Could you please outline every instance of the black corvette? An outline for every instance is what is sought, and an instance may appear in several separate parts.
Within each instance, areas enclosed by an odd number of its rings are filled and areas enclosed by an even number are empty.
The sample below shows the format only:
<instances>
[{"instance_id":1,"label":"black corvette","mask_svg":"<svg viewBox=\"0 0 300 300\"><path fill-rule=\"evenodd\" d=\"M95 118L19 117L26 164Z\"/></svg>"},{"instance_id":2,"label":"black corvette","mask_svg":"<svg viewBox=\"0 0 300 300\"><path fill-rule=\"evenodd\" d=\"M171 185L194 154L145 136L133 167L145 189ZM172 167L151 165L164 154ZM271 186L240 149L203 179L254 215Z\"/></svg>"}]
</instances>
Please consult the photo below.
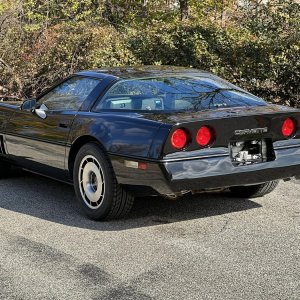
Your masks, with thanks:
<instances>
[{"instance_id":1,"label":"black corvette","mask_svg":"<svg viewBox=\"0 0 300 300\"><path fill-rule=\"evenodd\" d=\"M142 67L138 68L116 68L79 72L58 83L35 99L25 100L21 106L0 103L0 176L7 176L11 165L18 165L27 170L74 184L76 195L81 206L89 217L98 220L122 217L129 212L135 195L162 195L175 198L186 193L215 188L229 188L233 195L244 197L258 197L270 192L276 187L278 180L300 175L300 110L269 104L247 92L211 74L193 69L169 67Z\"/></svg>"}]
</instances>

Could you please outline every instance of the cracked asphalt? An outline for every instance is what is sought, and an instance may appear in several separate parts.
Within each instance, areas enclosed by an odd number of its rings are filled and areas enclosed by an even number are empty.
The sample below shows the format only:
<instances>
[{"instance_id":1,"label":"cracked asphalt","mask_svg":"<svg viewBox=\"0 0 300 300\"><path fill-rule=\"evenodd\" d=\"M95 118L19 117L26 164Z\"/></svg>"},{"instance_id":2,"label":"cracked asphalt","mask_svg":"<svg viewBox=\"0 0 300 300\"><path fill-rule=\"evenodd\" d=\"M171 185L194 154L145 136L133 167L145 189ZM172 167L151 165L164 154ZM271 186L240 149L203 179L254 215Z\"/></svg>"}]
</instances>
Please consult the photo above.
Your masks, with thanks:
<instances>
[{"instance_id":1,"label":"cracked asphalt","mask_svg":"<svg viewBox=\"0 0 300 300\"><path fill-rule=\"evenodd\" d=\"M175 202L171 202L158 197L137 199L131 215L125 220L99 223L88 220L79 213L76 206L72 187L34 175L18 171L12 178L0 180L0 299L127 299L290 299L300 299L300 181L281 182L276 191L262 198L252 200L231 198L225 193L188 196Z\"/></svg>"}]
</instances>

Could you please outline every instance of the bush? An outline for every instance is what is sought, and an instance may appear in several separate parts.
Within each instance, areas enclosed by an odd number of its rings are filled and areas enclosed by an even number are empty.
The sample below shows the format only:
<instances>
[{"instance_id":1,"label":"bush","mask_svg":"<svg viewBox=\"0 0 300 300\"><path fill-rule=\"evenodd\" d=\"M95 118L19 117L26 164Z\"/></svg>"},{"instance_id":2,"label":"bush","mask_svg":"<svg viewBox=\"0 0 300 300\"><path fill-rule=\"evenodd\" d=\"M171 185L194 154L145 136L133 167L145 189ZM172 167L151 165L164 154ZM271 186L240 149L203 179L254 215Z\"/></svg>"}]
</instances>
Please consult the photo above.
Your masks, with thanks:
<instances>
[{"instance_id":1,"label":"bush","mask_svg":"<svg viewBox=\"0 0 300 300\"><path fill-rule=\"evenodd\" d=\"M124 38L112 26L94 27L84 23L63 23L51 27L43 31L41 35L37 36L36 32L30 34L25 43L19 49L13 46L21 43L18 39L9 45L10 50L6 55L4 52L4 60L10 62L10 67L2 66L2 73L0 85L5 86L7 93L21 98L30 96L40 92L49 86L52 82L79 70L86 69L109 66L131 65L139 62L132 54L124 42Z\"/></svg>"},{"instance_id":2,"label":"bush","mask_svg":"<svg viewBox=\"0 0 300 300\"><path fill-rule=\"evenodd\" d=\"M213 72L270 101L296 106L300 106L299 90L300 74L300 5L292 0L276 0L257 5L255 1L246 0L249 5L237 6L236 1L230 0L226 15L222 6L215 7L208 1L200 2L190 0L191 14L189 21L179 21L178 6L171 5L174 1L168 1L168 6L165 1L155 0L145 6L142 2L104 1L107 5L101 6L99 1L84 0L80 2L71 0L64 2L49 0L51 11L47 5L35 0L25 0L22 7L4 0L4 4L0 4L0 96L30 97L48 87L50 83L75 71L85 69L112 66L142 64L160 64L193 67ZM222 19L216 17L220 10Z\"/></svg>"}]
</instances>

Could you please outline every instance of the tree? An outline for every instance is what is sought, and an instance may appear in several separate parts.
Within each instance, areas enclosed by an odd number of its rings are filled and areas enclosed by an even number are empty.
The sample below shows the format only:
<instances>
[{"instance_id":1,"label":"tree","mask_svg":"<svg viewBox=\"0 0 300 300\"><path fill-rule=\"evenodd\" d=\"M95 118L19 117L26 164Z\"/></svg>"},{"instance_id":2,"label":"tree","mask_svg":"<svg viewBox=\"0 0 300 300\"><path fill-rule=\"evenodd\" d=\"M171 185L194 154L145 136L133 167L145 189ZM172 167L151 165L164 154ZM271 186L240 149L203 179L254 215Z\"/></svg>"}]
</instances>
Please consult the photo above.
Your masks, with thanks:
<instances>
[{"instance_id":1,"label":"tree","mask_svg":"<svg viewBox=\"0 0 300 300\"><path fill-rule=\"evenodd\" d=\"M189 17L189 7L188 0L179 0L180 9L181 15L181 20L184 21L188 19Z\"/></svg>"}]
</instances>

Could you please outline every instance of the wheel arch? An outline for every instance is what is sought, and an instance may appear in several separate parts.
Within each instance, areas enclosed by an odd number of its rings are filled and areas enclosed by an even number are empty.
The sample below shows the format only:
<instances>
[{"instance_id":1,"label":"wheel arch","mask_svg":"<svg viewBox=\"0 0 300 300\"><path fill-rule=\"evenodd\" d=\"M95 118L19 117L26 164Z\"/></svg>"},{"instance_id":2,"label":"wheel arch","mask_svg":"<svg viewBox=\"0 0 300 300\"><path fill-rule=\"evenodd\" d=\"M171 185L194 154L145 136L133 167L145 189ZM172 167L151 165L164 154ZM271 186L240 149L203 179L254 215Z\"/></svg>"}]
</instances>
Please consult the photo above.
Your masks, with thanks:
<instances>
[{"instance_id":1,"label":"wheel arch","mask_svg":"<svg viewBox=\"0 0 300 300\"><path fill-rule=\"evenodd\" d=\"M95 137L90 135L85 135L78 138L73 142L69 152L68 159L68 169L69 175L72 179L73 177L73 172L75 160L77 154L81 147L90 142L93 142L98 143L102 150L105 150L105 148L101 142Z\"/></svg>"}]
</instances>

